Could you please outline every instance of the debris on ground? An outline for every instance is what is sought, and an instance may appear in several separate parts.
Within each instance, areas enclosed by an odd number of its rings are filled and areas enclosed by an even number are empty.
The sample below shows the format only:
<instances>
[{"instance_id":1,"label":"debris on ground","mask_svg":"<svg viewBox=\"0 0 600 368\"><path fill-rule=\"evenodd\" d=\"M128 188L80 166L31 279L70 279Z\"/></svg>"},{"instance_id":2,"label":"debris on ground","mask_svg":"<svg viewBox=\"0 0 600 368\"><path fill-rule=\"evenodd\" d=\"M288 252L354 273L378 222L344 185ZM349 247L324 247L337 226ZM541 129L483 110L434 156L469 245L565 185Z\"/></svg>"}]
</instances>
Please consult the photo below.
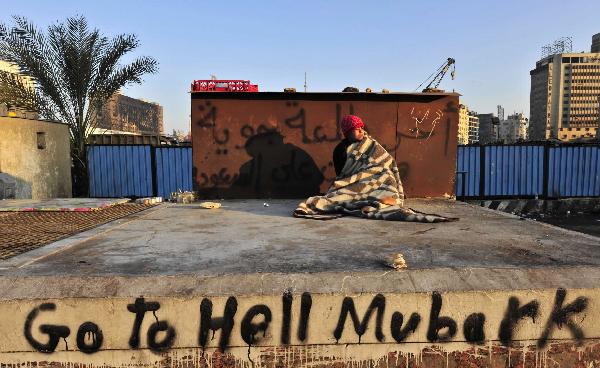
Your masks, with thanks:
<instances>
[{"instance_id":1,"label":"debris on ground","mask_svg":"<svg viewBox=\"0 0 600 368\"><path fill-rule=\"evenodd\" d=\"M264 204L263 202L263 206L265 207L269 207L269 204L265 202Z\"/></svg>"},{"instance_id":2,"label":"debris on ground","mask_svg":"<svg viewBox=\"0 0 600 368\"><path fill-rule=\"evenodd\" d=\"M393 255L393 256L386 259L383 262L385 266L398 270L404 269L407 268L407 264L402 253L397 253Z\"/></svg>"},{"instance_id":3,"label":"debris on ground","mask_svg":"<svg viewBox=\"0 0 600 368\"><path fill-rule=\"evenodd\" d=\"M221 204L216 202L203 202L199 204L201 208L208 209L217 209L221 207Z\"/></svg>"},{"instance_id":4,"label":"debris on ground","mask_svg":"<svg viewBox=\"0 0 600 368\"><path fill-rule=\"evenodd\" d=\"M148 205L151 204L156 204L164 202L162 197L145 197L143 198L139 198L135 200L135 203Z\"/></svg>"},{"instance_id":5,"label":"debris on ground","mask_svg":"<svg viewBox=\"0 0 600 368\"><path fill-rule=\"evenodd\" d=\"M171 194L170 200L171 202L180 203L191 203L195 201L196 200L196 196L194 192L188 191L183 191L179 190L181 191L173 192Z\"/></svg>"}]
</instances>

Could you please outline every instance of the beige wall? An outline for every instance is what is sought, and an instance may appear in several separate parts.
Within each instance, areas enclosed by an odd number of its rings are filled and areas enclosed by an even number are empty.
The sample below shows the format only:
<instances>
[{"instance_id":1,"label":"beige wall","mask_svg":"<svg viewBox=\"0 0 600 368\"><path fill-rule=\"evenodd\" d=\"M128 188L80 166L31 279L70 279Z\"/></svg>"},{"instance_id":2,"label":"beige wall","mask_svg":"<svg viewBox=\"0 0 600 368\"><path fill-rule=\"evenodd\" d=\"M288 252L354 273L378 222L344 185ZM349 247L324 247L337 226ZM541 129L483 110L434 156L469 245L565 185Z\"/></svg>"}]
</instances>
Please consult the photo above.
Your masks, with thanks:
<instances>
[{"instance_id":1,"label":"beige wall","mask_svg":"<svg viewBox=\"0 0 600 368\"><path fill-rule=\"evenodd\" d=\"M15 192L15 198L26 198L39 199L63 197L71 197L71 170L69 134L68 126L64 124L34 120L6 117L0 117L0 172L8 175L15 180L17 185ZM43 150L38 148L38 133L45 133L45 142L46 146Z\"/></svg>"},{"instance_id":2,"label":"beige wall","mask_svg":"<svg viewBox=\"0 0 600 368\"><path fill-rule=\"evenodd\" d=\"M5 336L0 342L0 356L7 367L35 366L44 367L276 367L399 367L412 356L427 357L427 351L436 347L440 360L409 365L413 367L463 367L468 366L505 367L522 362L527 354L527 363L519 367L574 367L573 354L584 367L591 367L595 359L585 355L586 345L598 352L600 325L596 320L600 314L600 291L596 289L557 290L556 289L470 292L354 294L287 294L289 322L284 322L284 307L282 295L230 296L230 303L236 307L225 308L228 298L221 296L203 298L199 296L128 298L79 298L24 300L0 300L0 330ZM221 362L217 350L224 330L209 331L207 320L226 316L224 310L233 322L229 341L223 344L227 357ZM50 334L39 329L44 326L61 326L62 338L43 348L32 343L48 344ZM358 320L365 320L366 331L360 338L350 316L344 313L344 305L355 310ZM206 347L200 346L201 316L205 317ZM480 364L466 364L479 346ZM306 322L303 339L298 336L303 316ZM134 323L137 310L142 318L138 329ZM311 302L302 314L303 297ZM555 310L562 311L559 317L552 317ZM138 339L138 344L132 344L131 336ZM514 354L505 354L510 346ZM528 315L518 315L526 310L530 311ZM284 335L290 336L287 342L282 339Z\"/></svg>"}]
</instances>

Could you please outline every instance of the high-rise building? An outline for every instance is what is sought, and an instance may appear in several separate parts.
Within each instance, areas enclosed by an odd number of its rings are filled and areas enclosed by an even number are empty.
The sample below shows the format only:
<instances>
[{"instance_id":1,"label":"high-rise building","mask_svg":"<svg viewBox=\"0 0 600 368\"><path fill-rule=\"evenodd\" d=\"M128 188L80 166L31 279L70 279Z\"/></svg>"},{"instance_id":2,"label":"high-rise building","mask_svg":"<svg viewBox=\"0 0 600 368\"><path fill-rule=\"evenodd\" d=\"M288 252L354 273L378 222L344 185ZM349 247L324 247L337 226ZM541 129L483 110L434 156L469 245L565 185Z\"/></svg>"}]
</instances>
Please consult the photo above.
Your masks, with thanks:
<instances>
[{"instance_id":1,"label":"high-rise building","mask_svg":"<svg viewBox=\"0 0 600 368\"><path fill-rule=\"evenodd\" d=\"M477 112L471 111L468 112L469 124L469 143L471 144L480 142L479 141L479 120Z\"/></svg>"},{"instance_id":2,"label":"high-rise building","mask_svg":"<svg viewBox=\"0 0 600 368\"><path fill-rule=\"evenodd\" d=\"M133 98L119 94L115 94L104 107L101 112L93 134L116 133L158 134L163 133L163 108L159 104Z\"/></svg>"},{"instance_id":3,"label":"high-rise building","mask_svg":"<svg viewBox=\"0 0 600 368\"><path fill-rule=\"evenodd\" d=\"M600 53L600 33L593 35L592 39L592 43L591 52L594 53Z\"/></svg>"},{"instance_id":4,"label":"high-rise building","mask_svg":"<svg viewBox=\"0 0 600 368\"><path fill-rule=\"evenodd\" d=\"M494 113L490 113L486 114L478 114L479 124L479 144L486 144L493 143L498 141L498 131L499 119L492 114Z\"/></svg>"},{"instance_id":5,"label":"high-rise building","mask_svg":"<svg viewBox=\"0 0 600 368\"><path fill-rule=\"evenodd\" d=\"M501 105L497 105L497 116L500 121L504 120L504 109Z\"/></svg>"},{"instance_id":6,"label":"high-rise building","mask_svg":"<svg viewBox=\"0 0 600 368\"><path fill-rule=\"evenodd\" d=\"M596 124L599 113L597 99L600 94L600 52L598 44L600 40L600 34L594 36L592 49L597 52L583 53L562 52L542 58L536 64L536 68L530 72L531 80L529 140L544 140L553 138L565 141L584 138L594 138L597 129Z\"/></svg>"},{"instance_id":7,"label":"high-rise building","mask_svg":"<svg viewBox=\"0 0 600 368\"><path fill-rule=\"evenodd\" d=\"M521 141L525 141L527 138L528 123L528 119L521 113L516 113L512 115L509 115L506 120L501 120L499 125L498 136L498 140L506 144L512 144Z\"/></svg>"},{"instance_id":8,"label":"high-rise building","mask_svg":"<svg viewBox=\"0 0 600 368\"><path fill-rule=\"evenodd\" d=\"M469 117L467 105L461 104L459 106L459 112L458 135L458 144L460 145L469 144Z\"/></svg>"}]
</instances>

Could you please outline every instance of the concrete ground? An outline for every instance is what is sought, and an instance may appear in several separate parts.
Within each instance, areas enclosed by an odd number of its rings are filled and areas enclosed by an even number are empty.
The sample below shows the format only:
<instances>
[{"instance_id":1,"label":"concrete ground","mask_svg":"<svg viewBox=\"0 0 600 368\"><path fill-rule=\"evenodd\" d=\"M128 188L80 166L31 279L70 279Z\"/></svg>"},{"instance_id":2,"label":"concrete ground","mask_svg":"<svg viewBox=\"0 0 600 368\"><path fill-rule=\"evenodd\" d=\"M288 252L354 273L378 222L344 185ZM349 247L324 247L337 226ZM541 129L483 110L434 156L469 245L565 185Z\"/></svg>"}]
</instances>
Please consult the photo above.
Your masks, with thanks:
<instances>
[{"instance_id":1,"label":"concrete ground","mask_svg":"<svg viewBox=\"0 0 600 368\"><path fill-rule=\"evenodd\" d=\"M224 201L222 209L202 210L198 204L162 204L0 262L0 315L7 317L0 319L0 361L11 366L62 367L352 367L560 367L593 366L600 358L600 238L460 202L424 199L407 201L410 208L461 219L456 222L431 224L375 221L348 217L329 221L298 219L289 216L298 202L287 200L270 201L267 208L261 200ZM402 252L409 267L399 272L386 266L384 259ZM233 328L225 333L225 320Z\"/></svg>"},{"instance_id":2,"label":"concrete ground","mask_svg":"<svg viewBox=\"0 0 600 368\"><path fill-rule=\"evenodd\" d=\"M420 211L461 218L458 222L432 224L376 221L347 217L329 221L297 219L290 216L297 200L272 200L266 208L261 200L224 201L221 210L205 210L196 205L164 204L131 216L121 221L65 239L37 250L0 262L0 289L13 295L17 293L4 281L16 277L73 277L74 282L85 282L85 277L100 278L96 287L84 292L100 294L107 291L101 287L102 283L123 283L110 292L125 296L138 294L141 289L147 294L180 293L223 293L235 291L265 293L289 286L290 280L315 292L328 292L345 286L361 290L384 291L479 290L573 287L596 287L600 278L600 238L567 230L460 202L431 199L408 200L408 206ZM408 270L396 271L385 266L384 260L402 252L408 265ZM65 288L61 291L76 296L82 289ZM130 282L138 278L141 283Z\"/></svg>"}]
</instances>

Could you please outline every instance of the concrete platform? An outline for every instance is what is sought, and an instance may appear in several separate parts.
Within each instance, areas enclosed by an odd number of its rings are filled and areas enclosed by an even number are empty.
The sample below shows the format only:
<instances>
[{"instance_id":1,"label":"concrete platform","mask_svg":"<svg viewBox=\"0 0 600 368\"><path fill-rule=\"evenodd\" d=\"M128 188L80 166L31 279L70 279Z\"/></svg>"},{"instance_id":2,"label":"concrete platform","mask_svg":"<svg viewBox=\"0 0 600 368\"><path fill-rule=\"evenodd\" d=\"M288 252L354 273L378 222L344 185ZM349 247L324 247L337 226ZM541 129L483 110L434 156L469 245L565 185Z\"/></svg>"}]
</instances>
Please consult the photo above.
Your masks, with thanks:
<instances>
[{"instance_id":1,"label":"concrete platform","mask_svg":"<svg viewBox=\"0 0 600 368\"><path fill-rule=\"evenodd\" d=\"M51 199L40 200L22 199L0 200L0 212L29 211L80 211L80 212L97 210L120 204L129 202L128 198L55 198Z\"/></svg>"},{"instance_id":2,"label":"concrete platform","mask_svg":"<svg viewBox=\"0 0 600 368\"><path fill-rule=\"evenodd\" d=\"M290 215L297 201L293 200L269 201L269 207L264 207L262 200L224 201L222 209L206 210L196 205L165 204L136 215L135 220L111 228L109 224L102 233L65 240L69 248L23 267L3 270L2 275L53 276L130 276L189 275L204 276L245 275L262 273L381 272L391 271L381 262L384 258L399 252L405 256L408 266L405 272L446 269L460 270L469 269L537 269L600 266L600 239L460 202L441 200L408 200L408 206L421 211L460 218L459 222L430 224L367 220L347 217L330 221L320 221L294 218ZM15 265L19 260L12 260L9 264Z\"/></svg>"},{"instance_id":3,"label":"concrete platform","mask_svg":"<svg viewBox=\"0 0 600 368\"><path fill-rule=\"evenodd\" d=\"M196 205L164 204L39 249L35 254L24 254L0 263L0 314L14 317L0 321L1 331L16 331L13 337L0 342L0 354L14 364L50 362L116 366L149 366L177 364L196 366L323 366L378 365L404 367L466 366L459 362L485 362L476 366L506 366L509 359L530 359L530 366L543 366L553 361L569 367L574 362L590 363L600 358L600 238L459 202L432 199L408 201L408 206L421 211L461 218L458 222L430 224L379 221L350 218L322 221L292 218L290 214L298 201L278 200L263 206L263 200L224 201L222 209L206 210ZM69 349L54 345L50 358L18 334L34 312L49 317L35 317L70 327ZM85 321L93 321L104 330L104 345L96 347L93 356L81 353L87 345L74 340ZM223 342L220 320L209 325L217 331L217 338L202 340L203 332L211 330L201 317L210 311L213 317L232 317L231 341ZM386 267L381 260L402 252L409 268L400 272ZM156 324L151 316L132 330L136 308L155 311ZM310 319L307 336L301 335L307 306ZM131 339L139 327L143 342L136 348ZM43 303L53 303L56 312L44 312ZM558 321L561 308L567 308L566 319ZM150 333L152 329L163 331L160 339ZM49 339L35 330L38 340ZM413 312L420 320L407 321Z\"/></svg>"}]
</instances>

